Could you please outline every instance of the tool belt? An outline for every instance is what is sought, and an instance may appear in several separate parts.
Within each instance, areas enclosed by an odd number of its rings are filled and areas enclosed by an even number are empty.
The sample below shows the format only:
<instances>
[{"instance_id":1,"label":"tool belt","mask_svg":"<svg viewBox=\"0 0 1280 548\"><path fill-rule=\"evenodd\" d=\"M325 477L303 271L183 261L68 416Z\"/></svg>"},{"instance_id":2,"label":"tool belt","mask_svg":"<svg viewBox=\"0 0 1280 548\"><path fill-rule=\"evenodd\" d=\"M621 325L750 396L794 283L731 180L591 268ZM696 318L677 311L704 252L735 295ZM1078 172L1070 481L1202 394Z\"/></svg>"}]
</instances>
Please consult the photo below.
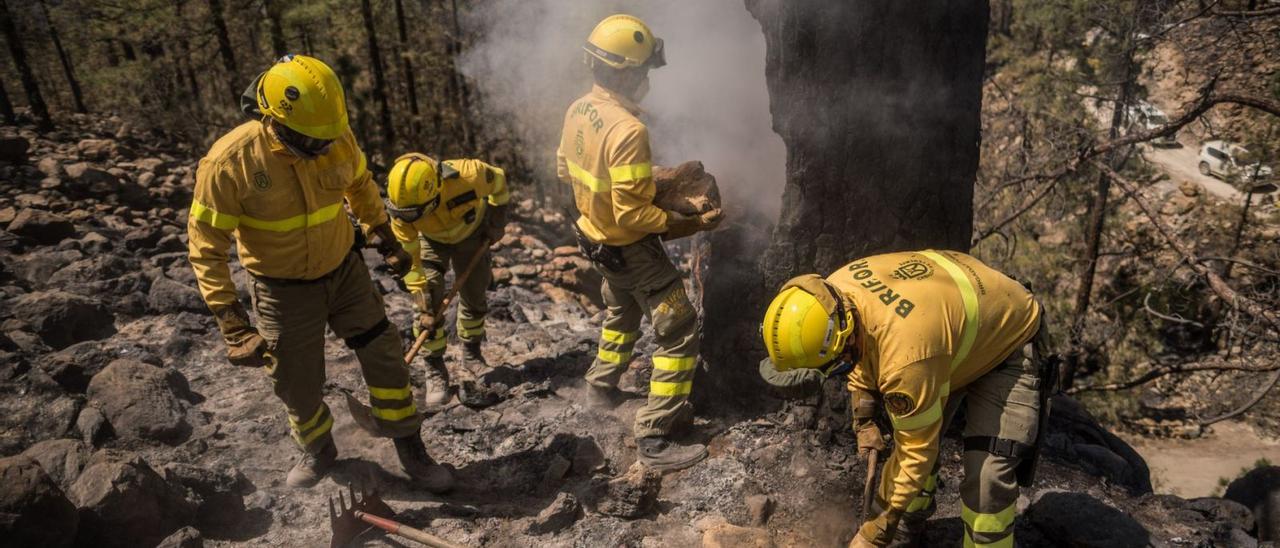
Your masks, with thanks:
<instances>
[{"instance_id":1,"label":"tool belt","mask_svg":"<svg viewBox=\"0 0 1280 548\"><path fill-rule=\"evenodd\" d=\"M579 248L586 257L596 264L612 272L620 272L626 268L627 264L623 252L623 247L593 242L574 224L574 228Z\"/></svg>"},{"instance_id":2,"label":"tool belt","mask_svg":"<svg viewBox=\"0 0 1280 548\"><path fill-rule=\"evenodd\" d=\"M1020 459L1015 471L1018 486L1029 487L1034 479L1049 423L1051 408L1051 396L1058 391L1058 371L1061 358L1058 354L1049 354L1047 346L1047 329L1041 307L1041 325L1031 340L1036 369L1039 408L1036 435L1032 443L1028 444L1014 440L988 436L975 436L963 438L964 451L978 450L1002 457Z\"/></svg>"}]
</instances>

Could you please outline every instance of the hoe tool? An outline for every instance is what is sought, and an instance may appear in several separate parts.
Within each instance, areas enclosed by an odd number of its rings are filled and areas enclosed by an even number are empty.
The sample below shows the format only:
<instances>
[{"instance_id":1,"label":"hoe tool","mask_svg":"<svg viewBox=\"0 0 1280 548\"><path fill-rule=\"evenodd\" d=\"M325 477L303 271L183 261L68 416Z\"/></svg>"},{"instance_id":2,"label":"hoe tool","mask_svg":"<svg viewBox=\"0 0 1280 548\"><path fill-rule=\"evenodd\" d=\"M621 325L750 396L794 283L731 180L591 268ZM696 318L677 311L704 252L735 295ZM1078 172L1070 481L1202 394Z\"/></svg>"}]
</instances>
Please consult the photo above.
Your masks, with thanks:
<instances>
[{"instance_id":1,"label":"hoe tool","mask_svg":"<svg viewBox=\"0 0 1280 548\"><path fill-rule=\"evenodd\" d=\"M330 548L345 547L359 536L369 530L376 530L378 534L387 533L414 541L431 548L463 548L462 546L423 531L409 527L394 520L395 512L374 492L361 491L359 498L352 486L348 485L350 506L339 491L336 510L333 497L329 498L329 511L332 534Z\"/></svg>"},{"instance_id":2,"label":"hoe tool","mask_svg":"<svg viewBox=\"0 0 1280 548\"><path fill-rule=\"evenodd\" d=\"M865 523L869 516L872 503L873 494L875 490L875 482L876 470L879 458L879 451L871 448L867 462L867 470L862 499L862 506L860 523Z\"/></svg>"}]
</instances>

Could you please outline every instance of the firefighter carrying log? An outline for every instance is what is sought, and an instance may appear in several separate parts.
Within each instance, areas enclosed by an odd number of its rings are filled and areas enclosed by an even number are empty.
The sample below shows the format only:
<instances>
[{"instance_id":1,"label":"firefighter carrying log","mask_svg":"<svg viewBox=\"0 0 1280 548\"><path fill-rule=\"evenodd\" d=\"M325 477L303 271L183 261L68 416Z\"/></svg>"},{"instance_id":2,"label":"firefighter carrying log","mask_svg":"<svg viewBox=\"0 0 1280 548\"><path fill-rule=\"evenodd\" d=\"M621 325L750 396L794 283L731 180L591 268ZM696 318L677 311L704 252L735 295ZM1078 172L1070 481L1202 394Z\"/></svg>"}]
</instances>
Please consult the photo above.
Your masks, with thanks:
<instances>
[{"instance_id":1,"label":"firefighter carrying log","mask_svg":"<svg viewBox=\"0 0 1280 548\"><path fill-rule=\"evenodd\" d=\"M882 401L893 427L894 452L887 461L868 519L849 546L919 546L926 519L934 512L940 440L948 422L963 401L967 404L963 444L964 479L960 487L965 546L1012 547L1018 487L1031 484L1040 432L1054 375L1047 352L1041 307L1024 286L965 253L929 250L876 255L848 264L826 278L811 274L789 280L767 309L761 330L769 357L761 363L760 373L772 385L790 390L810 389L829 377L847 373L860 455L884 449L882 434L873 419L878 400Z\"/></svg>"},{"instance_id":2,"label":"firefighter carrying log","mask_svg":"<svg viewBox=\"0 0 1280 548\"><path fill-rule=\"evenodd\" d=\"M236 366L264 367L286 408L291 434L304 453L287 475L287 485L307 488L320 481L336 461L337 451L331 432L333 417L321 394L325 379L324 338L326 325L355 352L368 387L372 413L383 436L392 438L405 473L429 490L442 493L453 484L450 471L429 458L419 432L421 419L414 403L399 335L386 317L381 297L359 252L366 232L394 273L406 274L412 259L397 242L363 154L349 129L343 89L332 69L317 59L300 55L285 56L254 81L242 100L242 108L253 118L219 139L199 163L188 225L189 255L201 291L225 339L229 361ZM258 326L254 327L240 300L227 262L233 237L241 264L252 276L250 290ZM360 221L359 229L348 222L345 203Z\"/></svg>"},{"instance_id":3,"label":"firefighter carrying log","mask_svg":"<svg viewBox=\"0 0 1280 548\"><path fill-rule=\"evenodd\" d=\"M509 195L504 170L475 159L437 161L423 154L411 153L399 157L389 172L387 184L388 210L392 218L392 228L401 245L411 255L412 267L403 280L405 288L411 292L417 318L412 329L416 338L423 329L432 330L425 343L428 383L423 405L430 411L447 405L455 393L444 360L447 342L441 319L432 316L444 300L444 276L451 264L455 274L461 273L477 254L484 254L477 269L467 276L459 291L460 304L456 318L456 333L463 343L463 368L471 372L484 361L480 346L485 337L485 317L488 311L485 293L492 279L488 243L501 241L506 223Z\"/></svg>"},{"instance_id":4,"label":"firefighter carrying log","mask_svg":"<svg viewBox=\"0 0 1280 548\"><path fill-rule=\"evenodd\" d=\"M596 358L586 375L590 397L597 405L615 406L623 396L616 386L631 361L642 318L647 316L654 327L658 349L654 355L647 403L635 416L634 429L640 461L659 470L674 470L692 466L707 455L704 445L680 445L669 439L673 429L690 418L689 398L698 354L699 328L696 312L688 299L681 277L663 247L662 238L675 238L716 227L720 213L695 216L664 210L654 205L655 187L653 180L649 136L637 104L648 91L648 70L665 65L663 44L640 19L627 15L613 15L598 23L584 46L584 59L596 82L590 92L572 103L565 116L562 137L556 154L559 179L571 184L580 216L575 223L580 246L603 277L602 297L607 307Z\"/></svg>"}]
</instances>

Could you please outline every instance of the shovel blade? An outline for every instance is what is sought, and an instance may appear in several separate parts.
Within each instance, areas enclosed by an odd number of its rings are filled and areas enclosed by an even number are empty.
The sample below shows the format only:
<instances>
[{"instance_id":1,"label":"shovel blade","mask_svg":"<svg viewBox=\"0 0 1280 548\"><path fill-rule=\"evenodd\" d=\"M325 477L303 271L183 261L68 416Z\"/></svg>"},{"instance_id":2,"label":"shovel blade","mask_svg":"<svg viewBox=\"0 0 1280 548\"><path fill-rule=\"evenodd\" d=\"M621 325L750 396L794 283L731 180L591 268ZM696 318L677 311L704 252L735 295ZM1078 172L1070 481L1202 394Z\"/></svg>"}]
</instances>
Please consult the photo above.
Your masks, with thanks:
<instances>
[{"instance_id":1,"label":"shovel blade","mask_svg":"<svg viewBox=\"0 0 1280 548\"><path fill-rule=\"evenodd\" d=\"M350 393L344 392L349 412L353 420L361 429L374 436L383 436L381 429L372 413L372 409Z\"/></svg>"}]
</instances>

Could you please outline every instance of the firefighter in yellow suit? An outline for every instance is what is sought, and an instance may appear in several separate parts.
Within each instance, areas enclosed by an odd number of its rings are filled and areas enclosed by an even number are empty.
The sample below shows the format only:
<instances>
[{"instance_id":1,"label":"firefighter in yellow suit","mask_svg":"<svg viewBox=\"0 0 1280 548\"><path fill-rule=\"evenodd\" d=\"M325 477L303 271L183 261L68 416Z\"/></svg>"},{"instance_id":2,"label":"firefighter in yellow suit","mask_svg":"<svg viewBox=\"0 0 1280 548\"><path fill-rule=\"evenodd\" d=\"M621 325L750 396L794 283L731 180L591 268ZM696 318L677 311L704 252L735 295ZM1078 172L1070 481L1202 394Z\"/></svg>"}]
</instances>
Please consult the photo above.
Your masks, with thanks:
<instances>
[{"instance_id":1,"label":"firefighter in yellow suit","mask_svg":"<svg viewBox=\"0 0 1280 548\"><path fill-rule=\"evenodd\" d=\"M415 338L421 329L435 328L422 348L427 351L428 381L425 406L432 409L446 405L454 394L443 359L446 349L446 336L440 320L431 316L444 299L444 276L449 265L459 276L476 254L483 254L476 266L460 287L456 331L464 346L463 359L468 370L484 362L480 347L486 335L485 318L488 310L485 294L492 279L488 245L503 238L510 198L504 170L476 159L464 159L437 161L421 153L410 153L399 157L389 172L387 184L388 207L396 237L412 258L412 269L402 280L413 297L414 306L419 318L414 325Z\"/></svg>"},{"instance_id":2,"label":"firefighter in yellow suit","mask_svg":"<svg viewBox=\"0 0 1280 548\"><path fill-rule=\"evenodd\" d=\"M850 263L824 279L811 274L789 280L767 309L761 329L769 357L761 366L761 373L772 385L785 386L847 372L861 452L883 448L883 440L872 418L877 398L883 401L893 425L894 451L886 462L871 518L861 527L850 546L913 546L920 541L925 519L934 512L938 451L945 423L963 401L968 403L964 439L964 478L960 489L966 546L1012 547L1018 487L1029 483L1028 463L1033 465L1047 375L1041 366L1045 348L1040 307L1030 292L1014 280L961 252L927 250L876 255Z\"/></svg>"},{"instance_id":3,"label":"firefighter in yellow suit","mask_svg":"<svg viewBox=\"0 0 1280 548\"><path fill-rule=\"evenodd\" d=\"M213 313L228 346L228 361L237 366L265 367L278 397L284 402L292 435L304 453L286 477L290 487L310 487L323 478L338 456L331 432L333 417L321 394L325 379L324 338L326 325L355 352L369 390L372 413L383 435L393 438L402 466L409 475L431 491L447 491L452 481L450 472L429 458L419 432L421 417L415 408L398 332L387 320L381 298L360 253L359 238L345 211L349 207L394 272L405 274L412 262L396 240L362 152L349 129L343 91L336 75L325 63L310 57L290 54L259 76L247 91L241 107L254 118L221 137L199 163L188 225L189 255L202 295ZM228 264L233 238L241 265L252 275L250 290L258 322L255 329L238 297Z\"/></svg>"},{"instance_id":4,"label":"firefighter in yellow suit","mask_svg":"<svg viewBox=\"0 0 1280 548\"><path fill-rule=\"evenodd\" d=\"M576 224L580 245L604 278L602 296L607 308L596 359L586 375L590 397L598 405L614 405L622 395L616 385L630 363L642 318L647 316L653 324L658 348L654 355L647 405L636 414L634 428L640 461L659 470L674 470L691 466L707 455L703 445L680 445L669 439L673 428L690 417L689 399L698 353L699 324L680 277L664 249L661 236L678 237L714 227L719 218L687 216L655 207L649 135L637 104L648 90L648 70L664 65L663 44L640 19L627 15L612 15L596 25L584 46L584 58L596 81L590 92L572 103L566 114L557 157L558 177L572 186L579 214Z\"/></svg>"}]
</instances>

